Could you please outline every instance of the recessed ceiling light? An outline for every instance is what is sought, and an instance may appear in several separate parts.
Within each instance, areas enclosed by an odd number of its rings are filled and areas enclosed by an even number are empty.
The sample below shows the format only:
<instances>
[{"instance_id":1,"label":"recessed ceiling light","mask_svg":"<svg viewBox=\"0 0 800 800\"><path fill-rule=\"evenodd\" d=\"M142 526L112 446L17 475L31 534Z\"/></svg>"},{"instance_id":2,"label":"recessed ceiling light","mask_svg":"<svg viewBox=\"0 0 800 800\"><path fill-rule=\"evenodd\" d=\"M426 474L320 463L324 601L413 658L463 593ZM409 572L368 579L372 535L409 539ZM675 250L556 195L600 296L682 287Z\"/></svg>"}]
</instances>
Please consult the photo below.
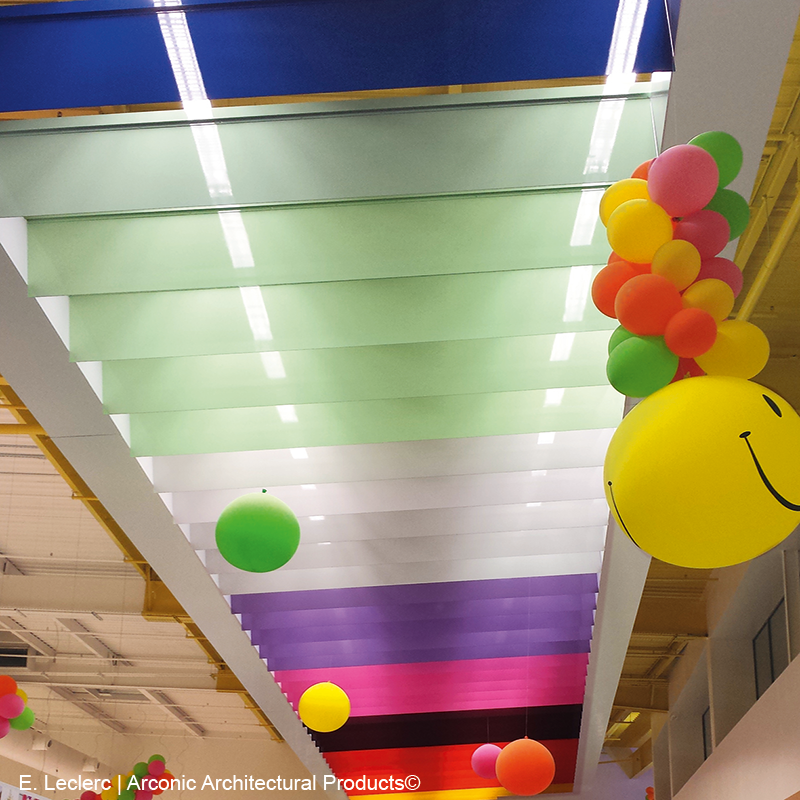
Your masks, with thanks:
<instances>
[{"instance_id":1,"label":"recessed ceiling light","mask_svg":"<svg viewBox=\"0 0 800 800\"><path fill-rule=\"evenodd\" d=\"M267 341L273 339L269 319L263 298L261 288L257 286L240 287L240 292L247 317L255 341Z\"/></svg>"},{"instance_id":2,"label":"recessed ceiling light","mask_svg":"<svg viewBox=\"0 0 800 800\"><path fill-rule=\"evenodd\" d=\"M294 423L298 422L296 410L294 405L277 405L276 409L282 423Z\"/></svg>"},{"instance_id":3,"label":"recessed ceiling light","mask_svg":"<svg viewBox=\"0 0 800 800\"><path fill-rule=\"evenodd\" d=\"M565 389L563 388L550 388L545 391L544 407L559 406L564 398Z\"/></svg>"},{"instance_id":4,"label":"recessed ceiling light","mask_svg":"<svg viewBox=\"0 0 800 800\"><path fill-rule=\"evenodd\" d=\"M569 277L565 301L565 308L563 316L563 322L583 320L592 282L592 265L582 265L571 267Z\"/></svg>"},{"instance_id":5,"label":"recessed ceiling light","mask_svg":"<svg viewBox=\"0 0 800 800\"><path fill-rule=\"evenodd\" d=\"M537 439L537 444L550 444L554 443L555 437L555 432L539 432Z\"/></svg>"},{"instance_id":6,"label":"recessed ceiling light","mask_svg":"<svg viewBox=\"0 0 800 800\"><path fill-rule=\"evenodd\" d=\"M280 352L276 351L259 353L268 378L273 379L282 379L286 377L286 373Z\"/></svg>"},{"instance_id":7,"label":"recessed ceiling light","mask_svg":"<svg viewBox=\"0 0 800 800\"><path fill-rule=\"evenodd\" d=\"M291 457L294 459L308 459L308 454L306 448L291 448L290 451Z\"/></svg>"},{"instance_id":8,"label":"recessed ceiling light","mask_svg":"<svg viewBox=\"0 0 800 800\"><path fill-rule=\"evenodd\" d=\"M570 357L575 338L575 332L565 332L563 333L557 333L554 338L550 358L551 362L568 360Z\"/></svg>"}]
</instances>

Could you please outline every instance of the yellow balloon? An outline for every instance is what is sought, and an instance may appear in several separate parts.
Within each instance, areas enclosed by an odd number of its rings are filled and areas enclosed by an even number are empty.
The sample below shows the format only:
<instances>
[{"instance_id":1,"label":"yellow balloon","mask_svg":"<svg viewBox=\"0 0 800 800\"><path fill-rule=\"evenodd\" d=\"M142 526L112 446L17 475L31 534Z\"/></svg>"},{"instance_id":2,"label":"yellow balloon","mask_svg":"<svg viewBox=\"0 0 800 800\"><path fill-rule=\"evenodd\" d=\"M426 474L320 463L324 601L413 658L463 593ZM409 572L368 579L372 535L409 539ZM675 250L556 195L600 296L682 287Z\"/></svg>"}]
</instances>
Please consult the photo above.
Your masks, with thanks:
<instances>
[{"instance_id":1,"label":"yellow balloon","mask_svg":"<svg viewBox=\"0 0 800 800\"><path fill-rule=\"evenodd\" d=\"M673 232L672 221L668 214L654 201L642 199L632 199L621 204L610 215L607 226L607 237L612 248L621 258L634 263L650 263L657 250L672 238Z\"/></svg>"},{"instance_id":2,"label":"yellow balloon","mask_svg":"<svg viewBox=\"0 0 800 800\"><path fill-rule=\"evenodd\" d=\"M739 320L727 320L719 323L717 337L715 343L705 354L696 357L696 361L703 371L711 375L729 376L747 379L754 377L766 366L770 351L769 341L761 329L751 323Z\"/></svg>"},{"instance_id":3,"label":"yellow balloon","mask_svg":"<svg viewBox=\"0 0 800 800\"><path fill-rule=\"evenodd\" d=\"M647 180L629 178L618 181L610 186L605 192L600 202L599 213L602 223L606 226L611 213L623 203L633 199L650 199L647 187Z\"/></svg>"},{"instance_id":4,"label":"yellow balloon","mask_svg":"<svg viewBox=\"0 0 800 800\"><path fill-rule=\"evenodd\" d=\"M685 308L699 308L706 311L719 323L726 319L732 311L735 299L733 291L727 283L718 279L711 278L698 281L687 288L682 295L683 304Z\"/></svg>"},{"instance_id":5,"label":"yellow balloon","mask_svg":"<svg viewBox=\"0 0 800 800\"><path fill-rule=\"evenodd\" d=\"M757 556L781 542L800 522L800 417L782 397L755 383L737 378L703 376L673 383L646 398L623 419L609 446L605 462L604 477L607 499L614 517L635 544L660 560L690 568L714 568L740 563Z\"/></svg>"},{"instance_id":6,"label":"yellow balloon","mask_svg":"<svg viewBox=\"0 0 800 800\"><path fill-rule=\"evenodd\" d=\"M18 688L16 692L16 693L26 704L28 701L28 697L27 693L23 690Z\"/></svg>"},{"instance_id":7,"label":"yellow balloon","mask_svg":"<svg viewBox=\"0 0 800 800\"><path fill-rule=\"evenodd\" d=\"M101 792L101 796L102 800L116 800L119 794L117 787L116 780L114 779L112 787Z\"/></svg>"},{"instance_id":8,"label":"yellow balloon","mask_svg":"<svg viewBox=\"0 0 800 800\"><path fill-rule=\"evenodd\" d=\"M686 240L674 239L661 246L656 252L652 260L651 271L664 277L674 284L679 290L683 290L695 281L701 267L701 257L695 246Z\"/></svg>"},{"instance_id":9,"label":"yellow balloon","mask_svg":"<svg viewBox=\"0 0 800 800\"><path fill-rule=\"evenodd\" d=\"M298 706L298 712L301 719L306 726L312 730L320 732L331 732L343 726L349 717L350 713L350 702L346 693L338 686L329 682L324 682L313 685L306 690L301 697Z\"/></svg>"}]
</instances>

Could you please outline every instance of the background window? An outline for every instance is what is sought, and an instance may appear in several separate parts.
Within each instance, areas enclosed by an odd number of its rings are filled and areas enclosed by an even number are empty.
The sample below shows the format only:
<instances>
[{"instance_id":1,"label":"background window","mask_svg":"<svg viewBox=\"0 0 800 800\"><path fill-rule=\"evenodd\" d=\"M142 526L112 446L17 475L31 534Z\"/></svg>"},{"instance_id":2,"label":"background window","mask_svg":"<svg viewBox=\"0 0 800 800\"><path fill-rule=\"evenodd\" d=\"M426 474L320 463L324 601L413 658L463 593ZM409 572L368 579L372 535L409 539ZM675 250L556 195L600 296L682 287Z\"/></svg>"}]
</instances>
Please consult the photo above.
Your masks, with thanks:
<instances>
[{"instance_id":1,"label":"background window","mask_svg":"<svg viewBox=\"0 0 800 800\"><path fill-rule=\"evenodd\" d=\"M787 666L789 662L785 602L782 600L759 631L753 640L753 648L757 697L761 696Z\"/></svg>"}]
</instances>

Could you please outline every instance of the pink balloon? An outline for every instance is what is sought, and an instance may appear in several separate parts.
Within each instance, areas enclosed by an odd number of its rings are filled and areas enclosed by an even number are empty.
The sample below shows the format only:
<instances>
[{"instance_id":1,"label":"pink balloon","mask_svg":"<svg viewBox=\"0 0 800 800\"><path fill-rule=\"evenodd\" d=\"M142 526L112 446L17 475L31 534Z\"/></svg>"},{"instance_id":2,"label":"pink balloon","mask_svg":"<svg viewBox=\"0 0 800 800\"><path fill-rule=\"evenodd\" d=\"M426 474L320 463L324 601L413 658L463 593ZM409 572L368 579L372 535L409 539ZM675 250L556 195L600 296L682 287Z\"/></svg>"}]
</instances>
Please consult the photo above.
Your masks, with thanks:
<instances>
[{"instance_id":1,"label":"pink balloon","mask_svg":"<svg viewBox=\"0 0 800 800\"><path fill-rule=\"evenodd\" d=\"M677 223L674 231L673 238L688 241L696 247L703 260L710 259L717 255L728 243L730 234L730 226L726 219L719 213L708 209L704 209L694 213Z\"/></svg>"},{"instance_id":2,"label":"pink balloon","mask_svg":"<svg viewBox=\"0 0 800 800\"><path fill-rule=\"evenodd\" d=\"M157 777L162 775L166 771L165 762L157 759L149 763L148 768L149 774Z\"/></svg>"},{"instance_id":3,"label":"pink balloon","mask_svg":"<svg viewBox=\"0 0 800 800\"><path fill-rule=\"evenodd\" d=\"M135 791L135 800L152 800L153 796L153 792L145 789L140 789Z\"/></svg>"},{"instance_id":4,"label":"pink balloon","mask_svg":"<svg viewBox=\"0 0 800 800\"><path fill-rule=\"evenodd\" d=\"M650 168L647 180L647 188L651 199L659 205L672 217L684 217L702 209L710 202L717 190L719 181L719 170L713 157L705 150L694 145L684 144L670 148L657 157Z\"/></svg>"},{"instance_id":5,"label":"pink balloon","mask_svg":"<svg viewBox=\"0 0 800 800\"><path fill-rule=\"evenodd\" d=\"M10 729L10 723L8 719L0 717L0 739L4 737L9 733Z\"/></svg>"},{"instance_id":6,"label":"pink balloon","mask_svg":"<svg viewBox=\"0 0 800 800\"><path fill-rule=\"evenodd\" d=\"M473 770L478 776L486 779L497 780L495 768L497 759L501 751L499 746L492 744L484 744L477 748L473 753L471 760L471 765Z\"/></svg>"},{"instance_id":7,"label":"pink balloon","mask_svg":"<svg viewBox=\"0 0 800 800\"><path fill-rule=\"evenodd\" d=\"M95 800L97 796L95 792L86 790L80 795L80 800Z\"/></svg>"},{"instance_id":8,"label":"pink balloon","mask_svg":"<svg viewBox=\"0 0 800 800\"><path fill-rule=\"evenodd\" d=\"M729 259L721 257L714 257L702 262L700 271L696 280L700 280L711 278L722 280L729 285L733 292L735 298L739 295L743 286L743 275L741 271L735 263Z\"/></svg>"},{"instance_id":9,"label":"pink balloon","mask_svg":"<svg viewBox=\"0 0 800 800\"><path fill-rule=\"evenodd\" d=\"M25 703L21 697L15 694L0 695L0 717L7 719L11 719L17 717L24 711Z\"/></svg>"}]
</instances>

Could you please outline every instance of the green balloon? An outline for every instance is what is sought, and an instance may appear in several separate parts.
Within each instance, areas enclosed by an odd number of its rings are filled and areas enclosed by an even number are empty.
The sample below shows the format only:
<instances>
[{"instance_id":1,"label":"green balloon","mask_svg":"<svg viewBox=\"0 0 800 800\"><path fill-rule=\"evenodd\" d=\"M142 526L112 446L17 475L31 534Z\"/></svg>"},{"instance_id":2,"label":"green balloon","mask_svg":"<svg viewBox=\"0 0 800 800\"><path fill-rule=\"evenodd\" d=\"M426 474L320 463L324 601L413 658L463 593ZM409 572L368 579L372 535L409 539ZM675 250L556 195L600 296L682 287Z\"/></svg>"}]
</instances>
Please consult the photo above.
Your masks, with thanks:
<instances>
[{"instance_id":1,"label":"green balloon","mask_svg":"<svg viewBox=\"0 0 800 800\"><path fill-rule=\"evenodd\" d=\"M135 800L135 791L131 789L124 789L118 796L118 800Z\"/></svg>"},{"instance_id":2,"label":"green balloon","mask_svg":"<svg viewBox=\"0 0 800 800\"><path fill-rule=\"evenodd\" d=\"M18 730L27 730L32 726L35 720L34 712L28 707L26 706L21 714L18 716L9 720L11 728Z\"/></svg>"},{"instance_id":3,"label":"green balloon","mask_svg":"<svg viewBox=\"0 0 800 800\"><path fill-rule=\"evenodd\" d=\"M635 335L620 325L612 334L609 340L608 347L608 351L609 355L617 346ZM647 340L656 340L662 337L648 336L641 336L637 337Z\"/></svg>"},{"instance_id":4,"label":"green balloon","mask_svg":"<svg viewBox=\"0 0 800 800\"><path fill-rule=\"evenodd\" d=\"M730 240L738 238L744 231L749 223L750 213L748 202L742 195L727 189L719 189L706 207L723 215L729 223L731 229Z\"/></svg>"},{"instance_id":5,"label":"green balloon","mask_svg":"<svg viewBox=\"0 0 800 800\"><path fill-rule=\"evenodd\" d=\"M134 775L138 778L144 778L148 773L148 762L139 762L134 766L133 771Z\"/></svg>"},{"instance_id":6,"label":"green balloon","mask_svg":"<svg viewBox=\"0 0 800 800\"><path fill-rule=\"evenodd\" d=\"M675 375L679 361L678 357L668 349L662 337L646 337L632 336L616 346L607 361L607 375L610 383L619 392L631 397L646 397L669 383Z\"/></svg>"},{"instance_id":7,"label":"green balloon","mask_svg":"<svg viewBox=\"0 0 800 800\"><path fill-rule=\"evenodd\" d=\"M743 164L743 151L738 141L728 133L720 131L711 131L699 135L690 140L689 144L700 147L710 153L716 162L719 170L719 188L726 187L738 174Z\"/></svg>"},{"instance_id":8,"label":"green balloon","mask_svg":"<svg viewBox=\"0 0 800 800\"><path fill-rule=\"evenodd\" d=\"M296 552L300 539L300 530L298 521L291 509L277 498L264 492L247 494L235 500L224 509L216 524L216 544L223 558L235 567L249 572L262 573L272 571L286 564Z\"/></svg>"},{"instance_id":9,"label":"green balloon","mask_svg":"<svg viewBox=\"0 0 800 800\"><path fill-rule=\"evenodd\" d=\"M162 755L159 754L155 754L150 756L147 763L149 764L156 760L159 760L165 763L166 763L166 758Z\"/></svg>"}]
</instances>

